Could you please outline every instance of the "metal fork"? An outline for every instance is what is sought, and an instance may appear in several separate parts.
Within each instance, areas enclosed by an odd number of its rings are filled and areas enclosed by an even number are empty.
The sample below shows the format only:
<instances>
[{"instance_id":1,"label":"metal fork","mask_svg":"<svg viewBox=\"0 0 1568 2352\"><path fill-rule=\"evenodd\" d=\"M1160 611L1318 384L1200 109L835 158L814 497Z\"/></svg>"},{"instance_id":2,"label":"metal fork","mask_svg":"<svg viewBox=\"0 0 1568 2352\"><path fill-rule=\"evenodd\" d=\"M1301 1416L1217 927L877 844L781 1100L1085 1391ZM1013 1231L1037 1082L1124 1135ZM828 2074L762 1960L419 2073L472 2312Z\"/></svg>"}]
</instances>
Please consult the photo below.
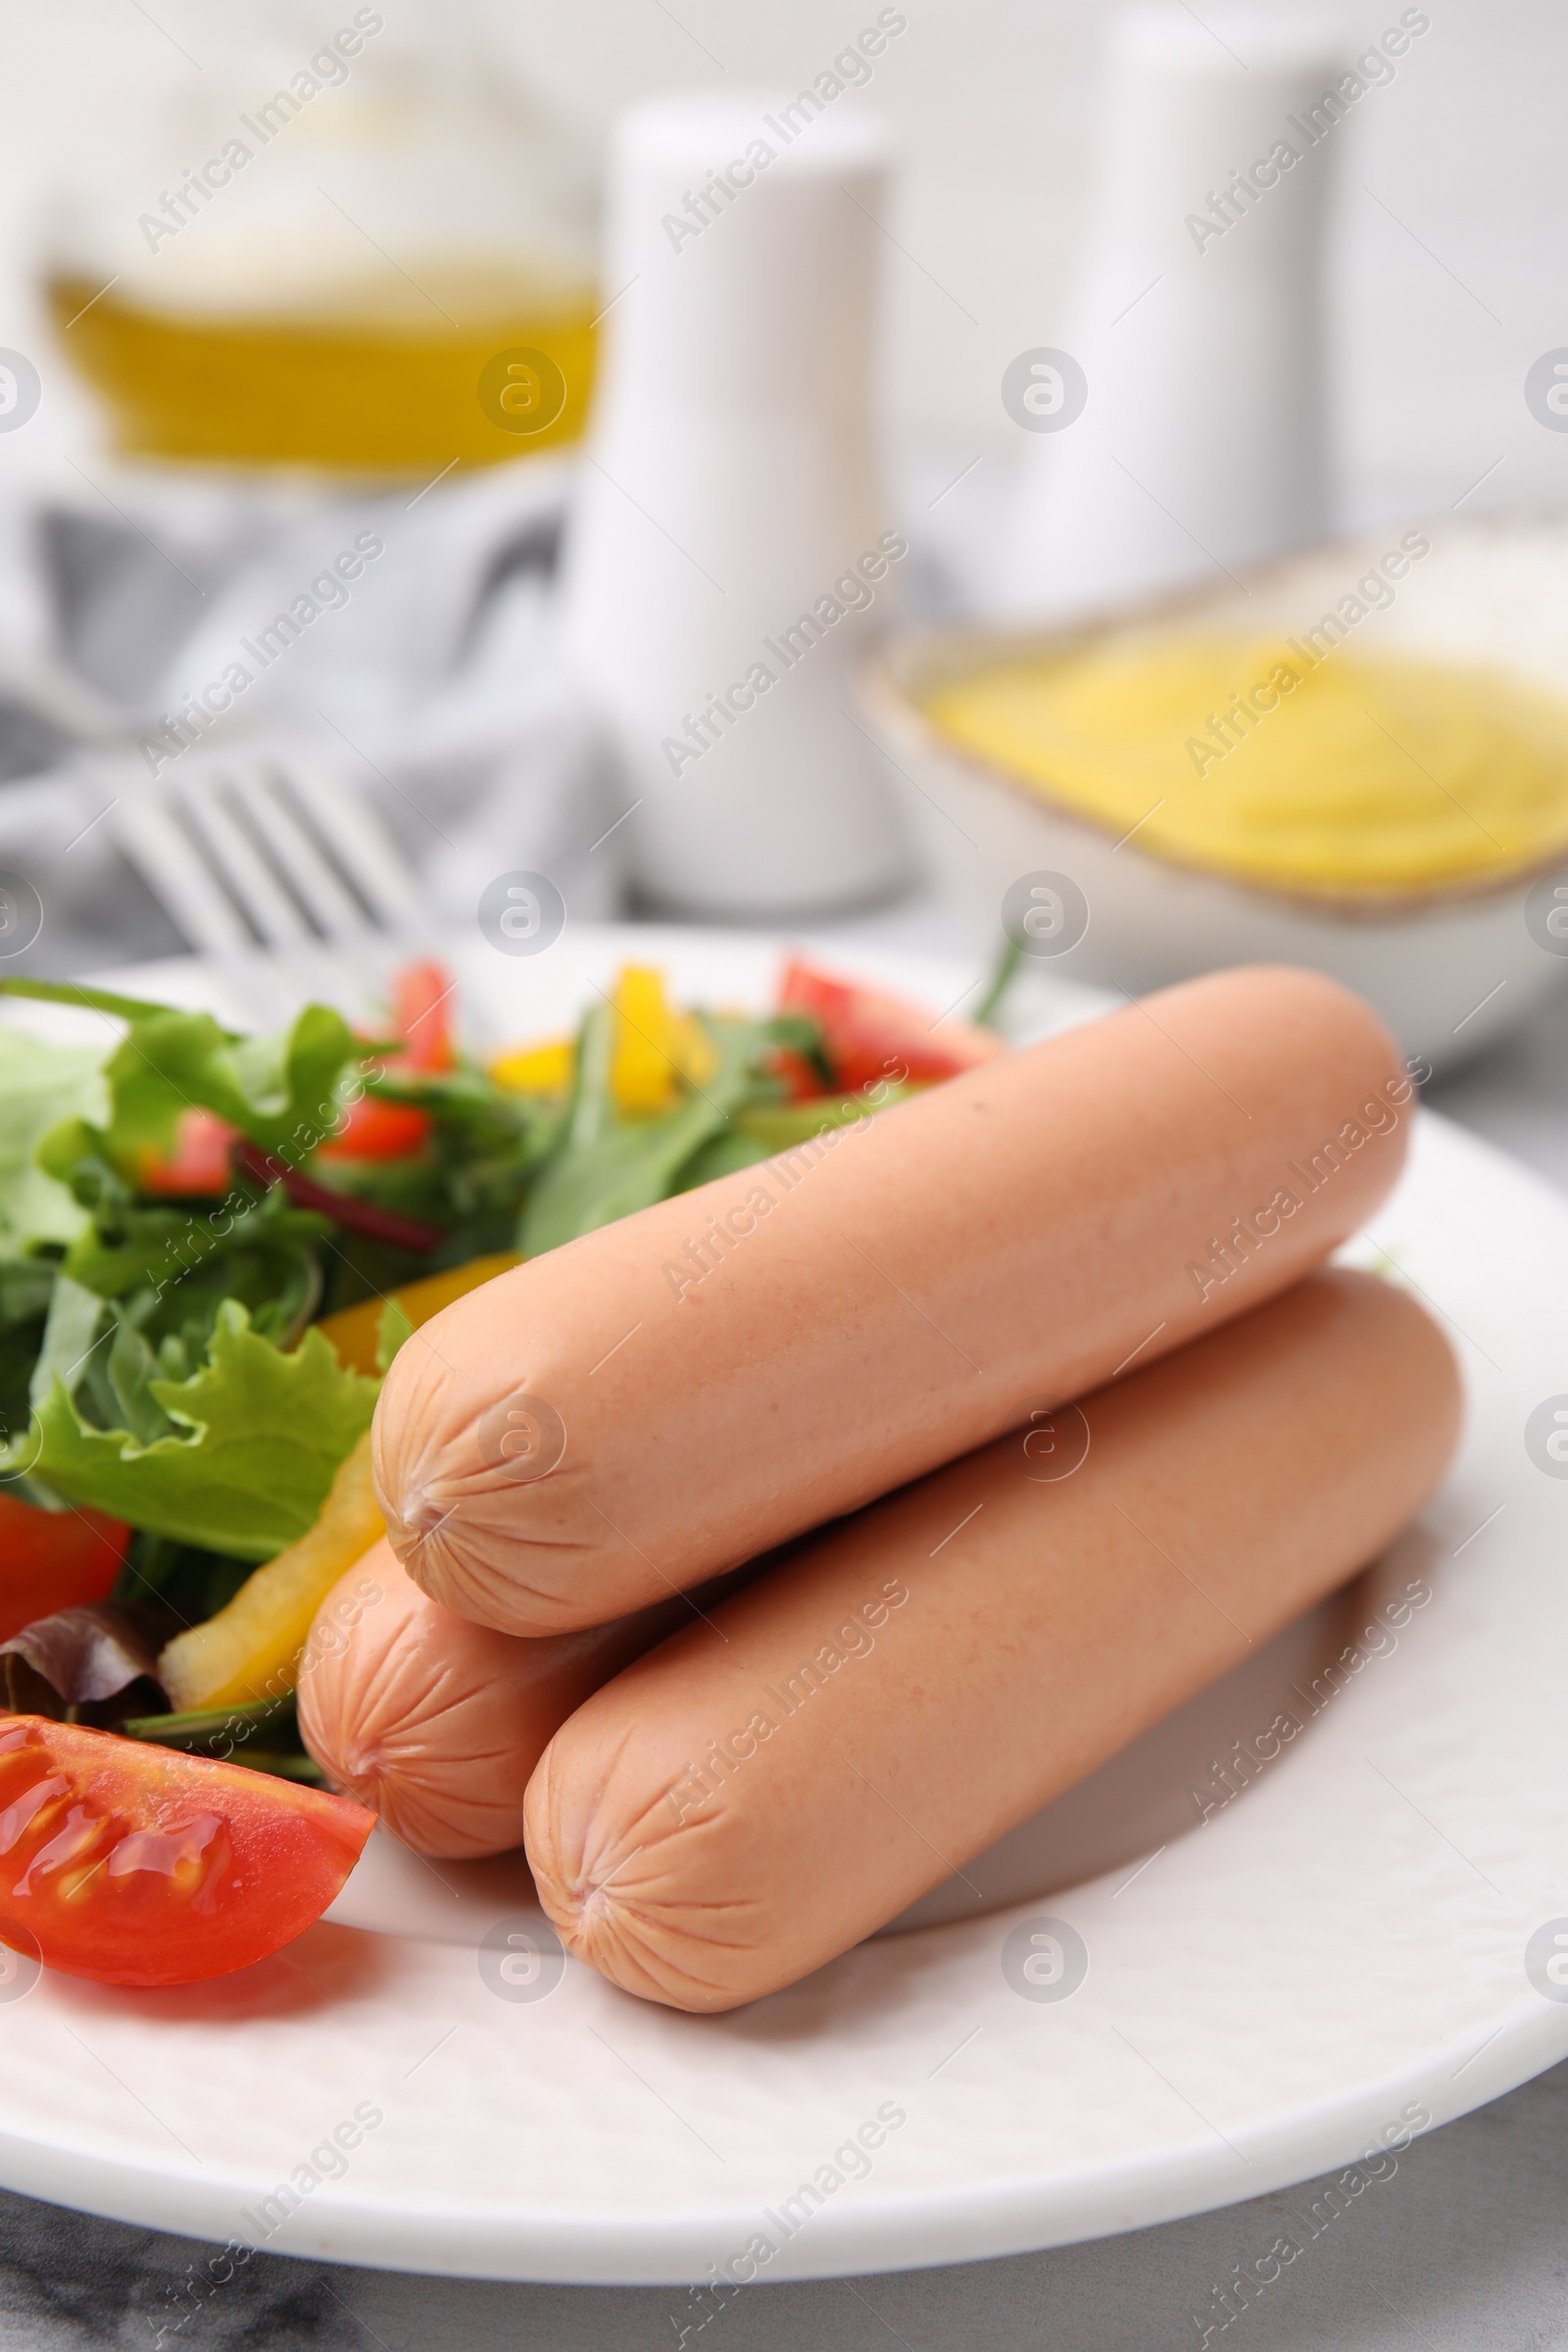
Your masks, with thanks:
<instances>
[{"instance_id":1,"label":"metal fork","mask_svg":"<svg viewBox=\"0 0 1568 2352\"><path fill-rule=\"evenodd\" d=\"M368 799L339 773L301 748L268 739L221 751L193 749L156 778L124 766L94 765L96 779L113 793L107 820L120 846L189 945L209 961L250 1009L275 1021L289 979L344 1004L375 994L393 955L428 944L429 919L413 873Z\"/></svg>"}]
</instances>

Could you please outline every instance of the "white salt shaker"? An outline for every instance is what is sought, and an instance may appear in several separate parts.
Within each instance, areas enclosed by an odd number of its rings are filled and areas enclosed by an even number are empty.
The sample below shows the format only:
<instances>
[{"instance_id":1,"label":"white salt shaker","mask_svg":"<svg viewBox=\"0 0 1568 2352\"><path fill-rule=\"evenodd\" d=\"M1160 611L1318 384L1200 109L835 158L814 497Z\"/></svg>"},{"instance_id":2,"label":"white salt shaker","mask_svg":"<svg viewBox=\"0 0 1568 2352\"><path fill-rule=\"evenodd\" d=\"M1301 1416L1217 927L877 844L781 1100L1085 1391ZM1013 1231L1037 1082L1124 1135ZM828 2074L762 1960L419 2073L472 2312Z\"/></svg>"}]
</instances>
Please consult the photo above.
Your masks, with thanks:
<instances>
[{"instance_id":1,"label":"white salt shaker","mask_svg":"<svg viewBox=\"0 0 1568 2352\"><path fill-rule=\"evenodd\" d=\"M1331 526L1320 282L1322 230L1331 175L1353 115L1378 99L1360 74L1361 99L1346 95L1344 40L1326 21L1217 1L1199 16L1134 6L1112 20L1089 233L1057 332L1043 331L1033 379L1024 354L1004 381L1003 401L1020 426L1018 489L996 605L1010 616L1052 619L1196 580L1215 584L1266 557L1321 535Z\"/></svg>"},{"instance_id":2,"label":"white salt shaker","mask_svg":"<svg viewBox=\"0 0 1568 2352\"><path fill-rule=\"evenodd\" d=\"M564 566L568 646L608 736L624 800L631 876L645 898L675 912L755 917L801 914L871 899L905 879L909 856L876 750L857 722L852 672L869 633L887 620L907 552L878 476L870 389L888 144L880 124L823 100L684 94L640 102L621 118L612 155L603 369Z\"/></svg>"}]
</instances>

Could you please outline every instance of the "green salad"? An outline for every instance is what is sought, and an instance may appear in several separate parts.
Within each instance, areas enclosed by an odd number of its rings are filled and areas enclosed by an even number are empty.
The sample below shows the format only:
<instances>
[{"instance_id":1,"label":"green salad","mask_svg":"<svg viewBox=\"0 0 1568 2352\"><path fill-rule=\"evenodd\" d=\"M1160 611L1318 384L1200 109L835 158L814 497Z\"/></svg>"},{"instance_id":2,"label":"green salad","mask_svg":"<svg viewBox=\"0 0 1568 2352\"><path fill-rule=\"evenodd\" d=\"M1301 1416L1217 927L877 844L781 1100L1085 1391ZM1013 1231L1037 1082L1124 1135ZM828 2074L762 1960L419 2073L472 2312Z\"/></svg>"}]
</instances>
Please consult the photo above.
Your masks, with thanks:
<instances>
[{"instance_id":1,"label":"green salad","mask_svg":"<svg viewBox=\"0 0 1568 2352\"><path fill-rule=\"evenodd\" d=\"M12 1022L0 1026L0 1696L12 1710L55 1715L214 1754L248 1742L248 1760L311 1778L291 1718L292 1669L329 1560L320 1538L336 1494L338 1542L367 1545L378 1532L364 1458L381 1375L416 1323L479 1279L952 1075L996 1042L793 960L769 1014L680 1008L651 967L628 966L571 1035L535 1040L484 1065L457 1042L451 979L433 963L397 974L380 1035L359 1035L335 1009L311 1004L280 1033L246 1037L203 1013L73 985L0 979L0 994L68 1004L101 1018L103 1044L56 1043ZM274 1661L268 1677L233 1670L238 1629ZM217 1623L228 1644L189 1640Z\"/></svg>"}]
</instances>

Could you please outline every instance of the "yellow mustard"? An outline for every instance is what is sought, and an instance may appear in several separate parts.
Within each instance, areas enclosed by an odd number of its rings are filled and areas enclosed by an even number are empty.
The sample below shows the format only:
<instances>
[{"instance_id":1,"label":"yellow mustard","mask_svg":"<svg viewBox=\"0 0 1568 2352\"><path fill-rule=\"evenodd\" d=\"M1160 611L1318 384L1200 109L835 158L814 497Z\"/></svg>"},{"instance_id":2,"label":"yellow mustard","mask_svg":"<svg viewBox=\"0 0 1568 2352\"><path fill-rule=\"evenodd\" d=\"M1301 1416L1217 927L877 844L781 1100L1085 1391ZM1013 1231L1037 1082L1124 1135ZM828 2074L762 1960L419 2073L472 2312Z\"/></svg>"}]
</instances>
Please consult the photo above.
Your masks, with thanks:
<instances>
[{"instance_id":1,"label":"yellow mustard","mask_svg":"<svg viewBox=\"0 0 1568 2352\"><path fill-rule=\"evenodd\" d=\"M956 746L1155 857L1302 893L1380 896L1484 882L1538 865L1568 850L1568 703L1495 671L1315 649L1297 640L1239 642L1174 634L996 664L930 692L925 707L934 725Z\"/></svg>"}]
</instances>

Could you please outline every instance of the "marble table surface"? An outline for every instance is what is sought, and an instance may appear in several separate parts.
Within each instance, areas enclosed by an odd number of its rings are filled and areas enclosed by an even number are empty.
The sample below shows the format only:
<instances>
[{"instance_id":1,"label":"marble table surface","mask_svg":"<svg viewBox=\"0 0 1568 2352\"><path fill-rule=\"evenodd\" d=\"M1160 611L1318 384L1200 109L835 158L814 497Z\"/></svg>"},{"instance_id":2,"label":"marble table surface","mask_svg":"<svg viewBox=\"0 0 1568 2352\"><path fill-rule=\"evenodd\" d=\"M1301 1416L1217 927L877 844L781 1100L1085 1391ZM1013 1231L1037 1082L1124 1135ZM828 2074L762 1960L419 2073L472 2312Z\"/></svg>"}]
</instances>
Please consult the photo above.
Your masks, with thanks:
<instances>
[{"instance_id":1,"label":"marble table surface","mask_svg":"<svg viewBox=\"0 0 1568 2352\"><path fill-rule=\"evenodd\" d=\"M1313 2199L1312 2184L1162 2227L1036 2255L886 2276L747 2288L721 2310L701 2352L1161 2352L1245 2343L1249 2352L1568 2352L1568 2064L1416 2143L1248 2307L1217 2299L1234 2265L1250 2265ZM0 2345L4 2352L679 2352L686 2297L671 2288L577 2288L454 2281L260 2255L194 2315L180 2283L209 2251L177 2237L86 2217L0 2191ZM1483 1061L1429 1089L1429 1102L1568 1189L1568 1009L1549 1005ZM817 935L980 955L982 944L956 911L932 896Z\"/></svg>"}]
</instances>

